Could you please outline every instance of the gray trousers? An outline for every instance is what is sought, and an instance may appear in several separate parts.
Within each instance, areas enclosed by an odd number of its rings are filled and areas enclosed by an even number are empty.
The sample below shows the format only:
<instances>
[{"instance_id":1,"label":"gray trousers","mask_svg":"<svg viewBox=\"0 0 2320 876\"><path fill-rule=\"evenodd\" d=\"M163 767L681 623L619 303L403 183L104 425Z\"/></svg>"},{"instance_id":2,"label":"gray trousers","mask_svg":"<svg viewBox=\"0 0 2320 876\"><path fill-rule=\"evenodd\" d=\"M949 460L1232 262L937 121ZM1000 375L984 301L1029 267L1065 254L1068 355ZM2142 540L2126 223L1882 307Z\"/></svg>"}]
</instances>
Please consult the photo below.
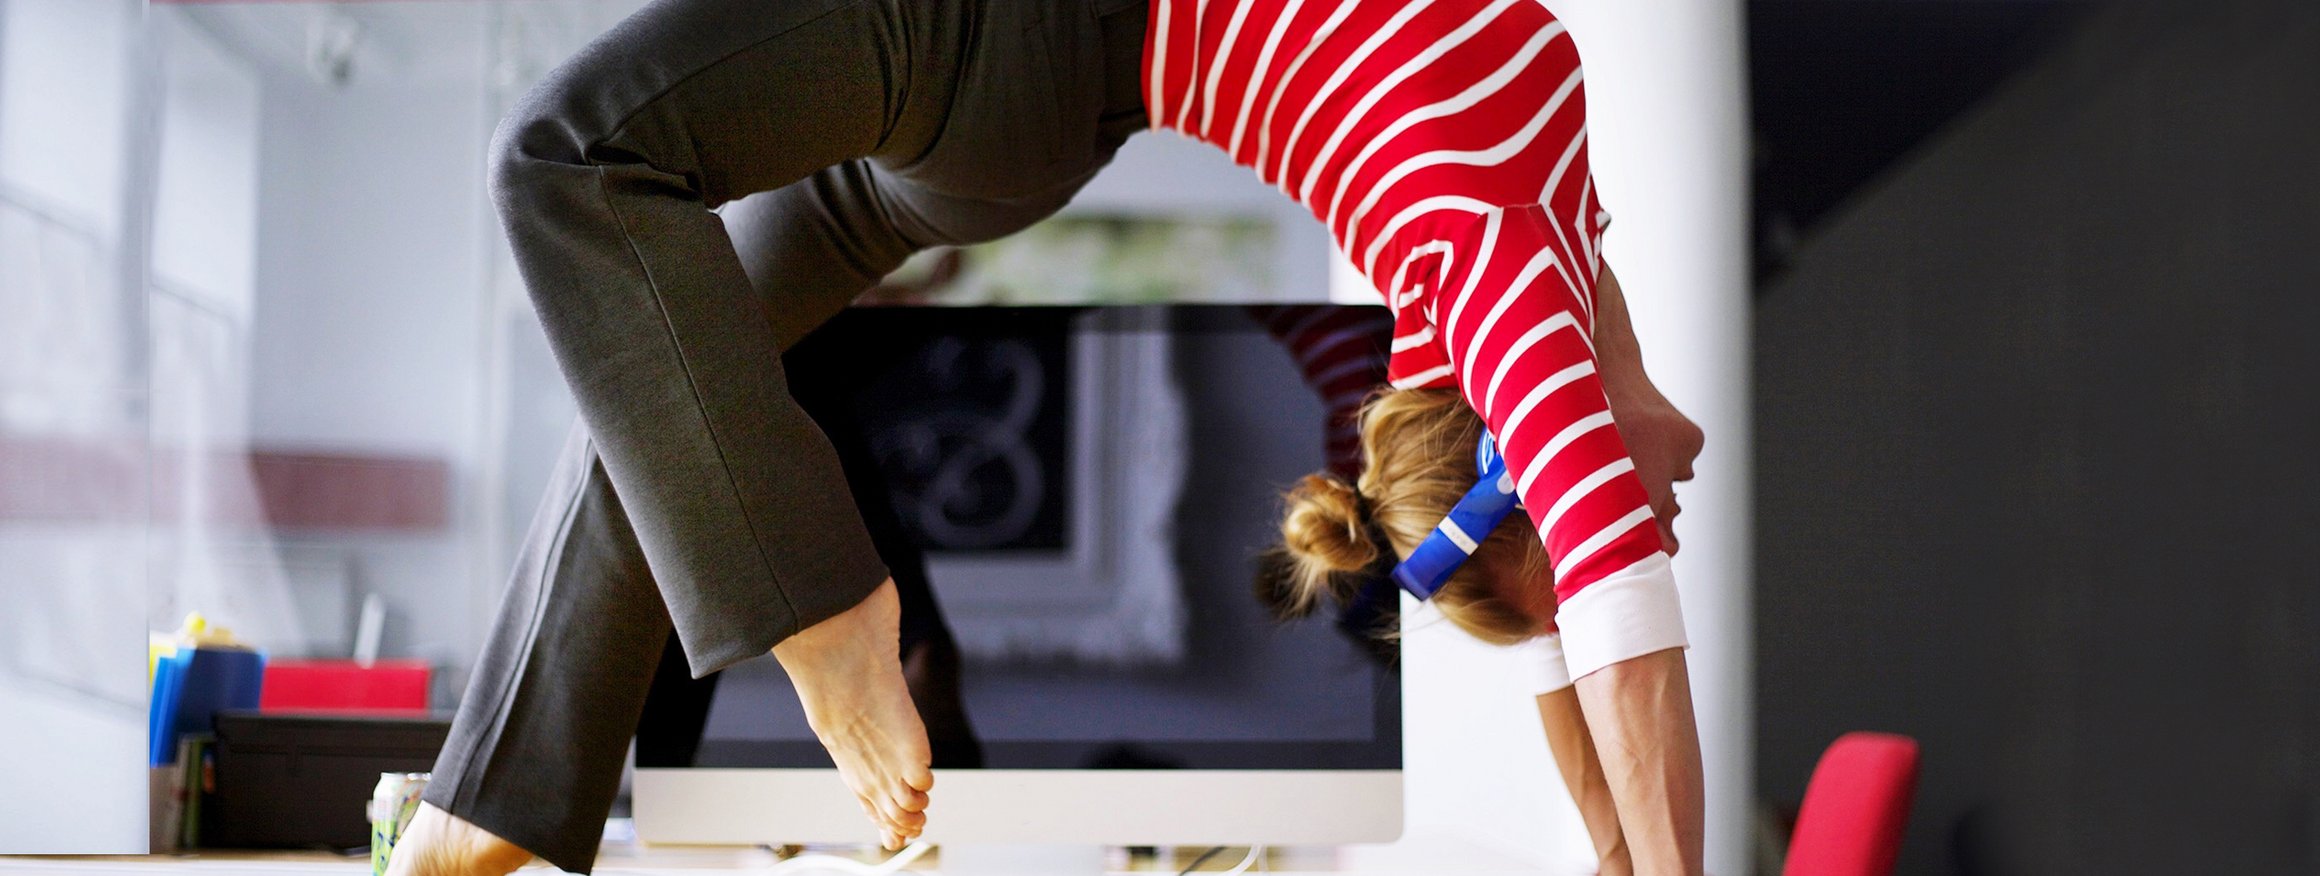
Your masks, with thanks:
<instances>
[{"instance_id":1,"label":"gray trousers","mask_svg":"<svg viewBox=\"0 0 2320 876\"><path fill-rule=\"evenodd\" d=\"M491 189L523 279L582 415L520 552L506 596L423 799L575 872L588 872L657 660L673 630L696 677L764 652L790 634L850 608L886 579L828 439L789 395L779 354L918 249L1003 237L1055 212L1146 122L1140 95L1143 0L658 0L600 37L554 71L503 121L491 144Z\"/></svg>"}]
</instances>

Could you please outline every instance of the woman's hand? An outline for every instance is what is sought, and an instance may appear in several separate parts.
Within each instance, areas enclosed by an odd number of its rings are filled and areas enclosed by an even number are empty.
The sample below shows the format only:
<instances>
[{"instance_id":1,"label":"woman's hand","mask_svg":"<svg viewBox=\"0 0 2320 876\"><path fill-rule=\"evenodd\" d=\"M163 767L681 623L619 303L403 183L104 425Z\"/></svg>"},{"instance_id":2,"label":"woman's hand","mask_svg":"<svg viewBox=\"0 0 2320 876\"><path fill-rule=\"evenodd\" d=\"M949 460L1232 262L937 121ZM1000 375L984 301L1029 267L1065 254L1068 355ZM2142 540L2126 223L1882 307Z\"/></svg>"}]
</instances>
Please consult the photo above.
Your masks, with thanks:
<instances>
[{"instance_id":1,"label":"woman's hand","mask_svg":"<svg viewBox=\"0 0 2320 876\"><path fill-rule=\"evenodd\" d=\"M1654 403L1621 400L1613 394L1611 405L1614 422L1633 462L1659 526L1664 551L1673 557L1681 546L1672 524L1681 511L1673 490L1674 483L1693 479L1692 463L1699 454L1705 437L1699 427L1663 398Z\"/></svg>"},{"instance_id":2,"label":"woman's hand","mask_svg":"<svg viewBox=\"0 0 2320 876\"><path fill-rule=\"evenodd\" d=\"M1703 448L1705 433L1663 396L1644 371L1641 354L1616 277L1607 265L1599 278L1594 335L1599 371L1614 420L1657 519L1664 548L1672 557L1680 546L1672 524L1681 510L1674 497L1672 484L1693 479L1693 463Z\"/></svg>"}]
</instances>

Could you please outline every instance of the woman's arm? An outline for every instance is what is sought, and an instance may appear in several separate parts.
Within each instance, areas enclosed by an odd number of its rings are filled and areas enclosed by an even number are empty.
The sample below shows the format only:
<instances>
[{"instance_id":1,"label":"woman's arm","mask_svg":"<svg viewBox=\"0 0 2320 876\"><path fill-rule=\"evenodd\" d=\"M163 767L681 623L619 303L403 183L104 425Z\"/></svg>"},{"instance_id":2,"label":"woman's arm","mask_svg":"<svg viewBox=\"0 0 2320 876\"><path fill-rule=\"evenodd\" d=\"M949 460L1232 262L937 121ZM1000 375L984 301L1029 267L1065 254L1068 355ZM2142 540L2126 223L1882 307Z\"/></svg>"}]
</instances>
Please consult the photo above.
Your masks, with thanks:
<instances>
[{"instance_id":1,"label":"woman's arm","mask_svg":"<svg viewBox=\"0 0 2320 876\"><path fill-rule=\"evenodd\" d=\"M1599 861L1599 872L1605 876L1626 876L1635 872L1625 843L1614 801L1574 689L1567 687L1537 696L1536 701L1554 760L1588 830Z\"/></svg>"},{"instance_id":2,"label":"woman's arm","mask_svg":"<svg viewBox=\"0 0 2320 876\"><path fill-rule=\"evenodd\" d=\"M1557 619L1569 668L1580 677L1576 691L1637 873L1698 874L1701 869L1703 821L1698 747L1681 649L1687 644L1663 526L1675 511L1666 483L1688 474L1691 448L1669 439L1690 425L1641 380L1640 358L1614 284L1600 283L1592 261L1543 204L1504 208L1484 216L1454 251L1475 254L1453 265L1428 302L1428 333L1438 326L1443 350L1462 393L1490 428L1554 567ZM1397 346L1415 347L1429 338L1397 339Z\"/></svg>"},{"instance_id":3,"label":"woman's arm","mask_svg":"<svg viewBox=\"0 0 2320 876\"><path fill-rule=\"evenodd\" d=\"M1667 649L1612 664L1577 680L1576 697L1609 788L1624 839L1629 843L1635 873L1700 875L1703 871L1704 799L1701 762L1683 650Z\"/></svg>"},{"instance_id":4,"label":"woman's arm","mask_svg":"<svg viewBox=\"0 0 2320 876\"><path fill-rule=\"evenodd\" d=\"M1704 803L1699 749L1683 650L1669 649L1615 663L1578 681L1573 706L1594 733L1596 766L1604 770L1620 821L1635 838L1637 873L1700 873L1703 865ZM1703 439L1700 429L1677 410L1647 377L1620 287L1608 264L1600 274L1593 336L1605 390L1615 420L1658 521L1663 543L1670 554L1675 553L1673 482L1690 480Z\"/></svg>"}]
</instances>

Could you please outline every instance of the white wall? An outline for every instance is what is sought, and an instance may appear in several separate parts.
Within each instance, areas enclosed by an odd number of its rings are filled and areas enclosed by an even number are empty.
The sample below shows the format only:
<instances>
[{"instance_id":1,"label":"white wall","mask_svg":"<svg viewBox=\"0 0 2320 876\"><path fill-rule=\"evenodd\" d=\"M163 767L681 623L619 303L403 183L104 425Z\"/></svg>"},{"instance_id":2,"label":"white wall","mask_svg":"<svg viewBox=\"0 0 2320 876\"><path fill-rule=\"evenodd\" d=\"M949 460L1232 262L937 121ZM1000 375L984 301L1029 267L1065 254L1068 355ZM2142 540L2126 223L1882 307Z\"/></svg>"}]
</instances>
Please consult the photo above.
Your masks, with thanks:
<instances>
[{"instance_id":1,"label":"white wall","mask_svg":"<svg viewBox=\"0 0 2320 876\"><path fill-rule=\"evenodd\" d=\"M450 465L449 524L436 532L278 532L281 549L305 574L300 599L315 648L345 648L354 606L370 591L384 595L389 613L383 653L432 659L443 672L438 696L455 696L486 628L471 606L492 604L505 570L486 570L477 509L483 458L487 254L498 233L484 191L483 164L490 128L482 46L487 10L478 5L370 10L348 83L326 85L295 64L270 64L262 122L264 155L260 181L251 441L265 448L429 458ZM233 22L258 45L275 28L297 33L309 7L247 8Z\"/></svg>"},{"instance_id":2,"label":"white wall","mask_svg":"<svg viewBox=\"0 0 2320 876\"><path fill-rule=\"evenodd\" d=\"M124 147L128 118L130 65L120 56L135 28L137 4L114 2L62 2L58 0L9 0L0 45L0 107L6 107L8 125L0 125L0 179L50 204L62 205L84 217L92 227L118 228L123 217Z\"/></svg>"},{"instance_id":3,"label":"white wall","mask_svg":"<svg viewBox=\"0 0 2320 876\"><path fill-rule=\"evenodd\" d=\"M142 499L114 478L142 471L141 354L144 336L131 291L122 289L133 142L130 132L139 4L122 0L9 0L0 3L0 439L90 450L77 462L34 473L38 490L105 492L98 512L0 522L0 704L0 852L142 852L145 848Z\"/></svg>"},{"instance_id":4,"label":"white wall","mask_svg":"<svg viewBox=\"0 0 2320 876\"><path fill-rule=\"evenodd\" d=\"M254 281L260 91L256 69L179 15L157 10L148 21L161 46L164 97L158 133L160 139L154 197L152 271L155 281L220 312L242 329L249 321Z\"/></svg>"},{"instance_id":5,"label":"white wall","mask_svg":"<svg viewBox=\"0 0 2320 876\"><path fill-rule=\"evenodd\" d=\"M150 572L145 615L150 629L172 630L193 610L265 647L286 649L303 639L302 627L265 535L219 519L216 508L257 506L255 488L241 453L247 449L261 88L256 68L173 8L147 15L144 32L158 65L158 93L150 203L151 248L146 301L150 437L157 470L183 474L156 477L156 517L148 538Z\"/></svg>"},{"instance_id":6,"label":"white wall","mask_svg":"<svg viewBox=\"0 0 2320 876\"><path fill-rule=\"evenodd\" d=\"M256 364L260 377L253 410L256 438L270 444L423 455L466 461L472 456L480 368L482 268L487 227L482 171L488 132L480 76L463 86L363 81L337 90L300 78L274 77L264 114L266 166L262 179Z\"/></svg>"},{"instance_id":7,"label":"white wall","mask_svg":"<svg viewBox=\"0 0 2320 876\"><path fill-rule=\"evenodd\" d=\"M12 236L0 278L10 286L0 293L14 317L0 328L0 365L9 368L10 381L0 387L0 415L10 426L92 433L123 426L119 393L131 361L112 329L124 318L117 283L129 161L130 65L126 56L135 31L135 3L10 0L0 8L0 188L24 218L44 229ZM36 370L41 392L26 392Z\"/></svg>"}]
</instances>

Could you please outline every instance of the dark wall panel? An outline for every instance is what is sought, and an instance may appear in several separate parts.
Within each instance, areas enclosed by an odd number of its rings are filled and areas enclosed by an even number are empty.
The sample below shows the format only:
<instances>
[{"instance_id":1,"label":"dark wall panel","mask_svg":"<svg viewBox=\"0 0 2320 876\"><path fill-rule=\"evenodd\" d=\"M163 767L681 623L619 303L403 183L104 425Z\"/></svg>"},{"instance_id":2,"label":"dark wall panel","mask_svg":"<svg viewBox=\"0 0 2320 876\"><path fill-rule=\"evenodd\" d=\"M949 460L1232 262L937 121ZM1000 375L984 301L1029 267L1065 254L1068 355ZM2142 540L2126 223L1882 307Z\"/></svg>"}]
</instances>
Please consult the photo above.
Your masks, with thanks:
<instances>
[{"instance_id":1,"label":"dark wall panel","mask_svg":"<svg viewBox=\"0 0 2320 876\"><path fill-rule=\"evenodd\" d=\"M1902 873L2320 873L2320 392L2320 116L2320 7L2283 0L2167 1L2113 7L1829 222L1758 304L1760 793L1793 802L1821 747L1848 728L1909 732L1925 743L1926 775Z\"/></svg>"}]
</instances>

